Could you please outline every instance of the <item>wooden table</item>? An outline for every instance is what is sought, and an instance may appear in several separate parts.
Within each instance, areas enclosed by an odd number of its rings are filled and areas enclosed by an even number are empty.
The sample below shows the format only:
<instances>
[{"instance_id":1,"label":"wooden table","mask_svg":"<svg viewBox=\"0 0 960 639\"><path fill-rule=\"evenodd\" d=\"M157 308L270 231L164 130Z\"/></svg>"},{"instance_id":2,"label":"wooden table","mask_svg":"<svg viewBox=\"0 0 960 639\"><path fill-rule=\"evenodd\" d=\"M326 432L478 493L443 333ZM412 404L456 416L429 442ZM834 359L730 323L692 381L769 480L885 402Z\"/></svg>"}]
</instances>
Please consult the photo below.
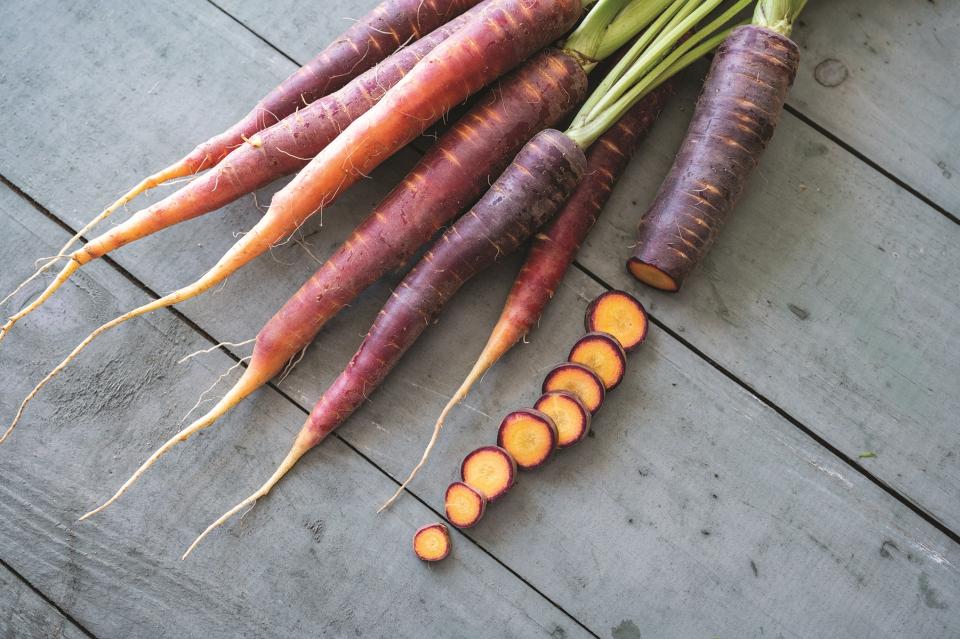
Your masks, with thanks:
<instances>
[{"instance_id":1,"label":"wooden table","mask_svg":"<svg viewBox=\"0 0 960 639\"><path fill-rule=\"evenodd\" d=\"M218 424L165 458L121 502L87 523L76 518L105 497L172 431L203 390L250 348L223 348L178 365L185 353L250 337L414 161L426 142L400 153L303 231L307 245L283 245L233 277L218 291L125 325L93 346L39 396L13 437L0 450L0 634L4 637L531 637L960 637L960 330L960 47L960 4L943 0L811 0L795 33L804 61L786 115L746 196L705 265L678 296L642 290L622 269L636 222L655 191L683 134L705 65L692 69L621 185L533 336L493 369L450 421L431 463L407 496L385 515L374 512L419 455L435 416L465 374L498 313L519 261L512 259L467 286L365 407L298 466L269 498L210 538L187 562L178 557L202 526L261 483L282 457L309 407L348 360L389 291L391 281L377 285L325 329L289 378L257 393ZM8 290L121 190L239 117L266 91L367 9L346 1L173 0L158 2L8 0L0 9L0 256L0 289ZM535 399L540 378L578 335L586 302L610 286L637 292L655 320L648 344L630 360L628 376L595 421L594 436L521 484L473 530L453 533L455 553L440 565L422 565L410 552L411 530L441 516L443 491L464 452L490 440L502 414ZM276 186L221 212L162 233L90 266L41 311L19 324L0 349L2 415L8 418L25 392L89 330L117 313L196 278L257 218ZM20 307L44 285L39 280L13 300Z\"/></svg>"}]
</instances>

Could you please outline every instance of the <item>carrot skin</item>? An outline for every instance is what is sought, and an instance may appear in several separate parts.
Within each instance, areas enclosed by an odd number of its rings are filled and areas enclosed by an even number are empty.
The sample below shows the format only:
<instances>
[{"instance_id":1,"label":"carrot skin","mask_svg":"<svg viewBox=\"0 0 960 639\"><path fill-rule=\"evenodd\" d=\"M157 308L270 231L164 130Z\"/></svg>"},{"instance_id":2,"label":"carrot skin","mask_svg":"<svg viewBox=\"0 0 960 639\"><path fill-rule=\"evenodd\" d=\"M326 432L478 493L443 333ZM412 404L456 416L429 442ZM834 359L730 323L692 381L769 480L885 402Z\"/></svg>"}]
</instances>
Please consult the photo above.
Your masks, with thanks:
<instances>
[{"instance_id":1,"label":"carrot skin","mask_svg":"<svg viewBox=\"0 0 960 639\"><path fill-rule=\"evenodd\" d=\"M723 223L736 203L774 132L799 64L799 48L789 38L763 27L749 25L736 28L717 50L685 138L672 166L655 199L639 224L637 246L626 267L638 279L663 290L676 291L713 244Z\"/></svg>"},{"instance_id":2,"label":"carrot skin","mask_svg":"<svg viewBox=\"0 0 960 639\"><path fill-rule=\"evenodd\" d=\"M581 66L564 52L549 48L522 66L495 87L434 144L402 183L388 194L345 243L260 330L246 374L257 375L264 383L280 371L288 360L312 341L321 327L354 298L389 271L402 265L443 226L457 217L489 187L489 181L502 172L529 138L544 128L562 121L585 97L588 80Z\"/></svg>"},{"instance_id":3,"label":"carrot skin","mask_svg":"<svg viewBox=\"0 0 960 639\"><path fill-rule=\"evenodd\" d=\"M121 224L92 240L73 254L79 263L85 264L125 245L174 225L213 211L284 176L300 170L355 119L370 109L428 53L479 13L482 7L476 7L441 26L413 44L401 50L335 92L324 96L243 142L213 168L162 200L136 213Z\"/></svg>"},{"instance_id":4,"label":"carrot skin","mask_svg":"<svg viewBox=\"0 0 960 639\"><path fill-rule=\"evenodd\" d=\"M183 159L191 173L210 168L256 133L322 97L340 89L353 79L387 58L408 41L419 39L475 5L479 0L387 0L376 7L367 15L356 22L321 52L286 79L259 101L249 113L225 131L200 144Z\"/></svg>"},{"instance_id":5,"label":"carrot skin","mask_svg":"<svg viewBox=\"0 0 960 639\"><path fill-rule=\"evenodd\" d=\"M302 429L303 438L315 445L347 418L384 379L403 354L432 322L443 306L469 278L519 247L538 227L553 215L570 194L584 171L586 162L584 155L572 140L558 131L549 129L539 134L521 150L513 162L475 206L442 236L396 288L348 366L316 404Z\"/></svg>"}]
</instances>

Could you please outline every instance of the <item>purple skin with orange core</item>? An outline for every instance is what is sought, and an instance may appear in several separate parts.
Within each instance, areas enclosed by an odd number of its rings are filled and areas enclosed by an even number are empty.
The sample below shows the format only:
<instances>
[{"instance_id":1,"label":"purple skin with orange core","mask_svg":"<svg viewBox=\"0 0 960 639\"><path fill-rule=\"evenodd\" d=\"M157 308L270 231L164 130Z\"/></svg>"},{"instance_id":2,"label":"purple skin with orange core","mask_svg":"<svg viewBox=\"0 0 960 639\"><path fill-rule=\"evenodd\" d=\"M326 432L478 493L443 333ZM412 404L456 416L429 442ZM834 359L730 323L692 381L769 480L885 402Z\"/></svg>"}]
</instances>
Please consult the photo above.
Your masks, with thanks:
<instances>
[{"instance_id":1,"label":"purple skin with orange core","mask_svg":"<svg viewBox=\"0 0 960 639\"><path fill-rule=\"evenodd\" d=\"M777 125L799 64L799 48L791 39L764 27L749 25L735 28L717 50L685 138L672 166L650 207L640 221L635 252L627 263L627 269L639 280L661 290L676 292L691 271L701 262L742 193Z\"/></svg>"},{"instance_id":2,"label":"purple skin with orange core","mask_svg":"<svg viewBox=\"0 0 960 639\"><path fill-rule=\"evenodd\" d=\"M605 395L605 388L603 382L596 373L587 367L577 363L565 362L556 366L547 373L542 386L542 394L555 390L567 390L577 395L592 414L596 414L603 402ZM569 389L565 386L558 386L557 382L565 375L572 375L590 385L590 395L594 401Z\"/></svg>"},{"instance_id":3,"label":"purple skin with orange core","mask_svg":"<svg viewBox=\"0 0 960 639\"><path fill-rule=\"evenodd\" d=\"M618 340L608 333L596 331L585 334L575 343L568 356L568 361L583 364L590 367L583 356L577 355L585 349L602 349L605 355L611 358L615 363L616 370L609 380L600 370L594 370L601 378L604 383L606 392L615 389L622 381L626 371L626 352Z\"/></svg>"},{"instance_id":4,"label":"purple skin with orange core","mask_svg":"<svg viewBox=\"0 0 960 639\"><path fill-rule=\"evenodd\" d=\"M621 344L625 352L629 353L637 348L645 341L649 328L649 318L643 305L634 297L627 292L614 290L605 292L594 299L588 306L586 310L584 324L587 332L606 332L614 336ZM611 330L604 330L604 320L597 315L603 303L615 299L621 300L632 308L631 312L636 316L638 322L642 322L642 329L639 334L630 340L622 339Z\"/></svg>"},{"instance_id":5,"label":"purple skin with orange core","mask_svg":"<svg viewBox=\"0 0 960 639\"><path fill-rule=\"evenodd\" d=\"M452 540L450 539L449 530L444 523L439 523L428 524L418 528L413 537L413 550L417 557L423 561L428 562L434 562L443 560L448 556L452 548ZM440 556L425 556L418 547L418 540L421 534L435 529L446 538L446 549Z\"/></svg>"},{"instance_id":6,"label":"purple skin with orange core","mask_svg":"<svg viewBox=\"0 0 960 639\"><path fill-rule=\"evenodd\" d=\"M541 466L551 459L557 447L559 437L557 428L551 417L538 409L523 409L509 413L502 421L498 431L497 444L511 455L520 469L531 470ZM545 446L537 454L533 460L523 462L523 457L516 451L511 451L511 441L510 430L519 420L530 421L538 425L538 429L546 438Z\"/></svg>"},{"instance_id":7,"label":"purple skin with orange core","mask_svg":"<svg viewBox=\"0 0 960 639\"><path fill-rule=\"evenodd\" d=\"M465 529L475 526L482 518L485 512L487 501L486 497L480 492L468 484L458 481L450 484L445 493L445 510L447 518L456 528ZM451 493L462 491L474 499L477 508L477 512L470 520L460 518L457 513L453 512L449 504Z\"/></svg>"},{"instance_id":8,"label":"purple skin with orange core","mask_svg":"<svg viewBox=\"0 0 960 639\"><path fill-rule=\"evenodd\" d=\"M545 393L538 399L534 406L535 409L546 412L544 404L556 396L567 400L576 411L579 425L579 432L577 436L564 442L560 432L557 445L558 449L562 449L567 448L581 441L588 433L590 429L592 418L592 414L583 403L578 396L568 391L558 390Z\"/></svg>"},{"instance_id":9,"label":"purple skin with orange core","mask_svg":"<svg viewBox=\"0 0 960 639\"><path fill-rule=\"evenodd\" d=\"M502 465L505 472L505 480L500 485L498 489L487 492L482 491L486 498L488 503L495 501L507 493L516 482L517 470L517 464L509 452L499 446L486 446L474 450L465 457L461 465L461 479L469 485L470 465L479 455L495 455L502 460Z\"/></svg>"}]
</instances>

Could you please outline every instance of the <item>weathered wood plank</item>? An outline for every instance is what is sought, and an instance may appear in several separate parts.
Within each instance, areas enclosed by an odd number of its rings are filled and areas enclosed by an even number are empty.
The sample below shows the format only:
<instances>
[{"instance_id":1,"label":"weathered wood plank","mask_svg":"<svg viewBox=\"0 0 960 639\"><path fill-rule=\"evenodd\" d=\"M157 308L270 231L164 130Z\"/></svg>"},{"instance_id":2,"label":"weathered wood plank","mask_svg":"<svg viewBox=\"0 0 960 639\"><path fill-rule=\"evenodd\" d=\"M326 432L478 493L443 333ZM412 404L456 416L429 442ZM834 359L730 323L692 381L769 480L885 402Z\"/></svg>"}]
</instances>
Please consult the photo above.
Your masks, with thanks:
<instances>
[{"instance_id":1,"label":"weathered wood plank","mask_svg":"<svg viewBox=\"0 0 960 639\"><path fill-rule=\"evenodd\" d=\"M83 639L87 637L85 633L32 590L11 572L0 565L0 637L7 639L29 639L33 638L58 639Z\"/></svg>"},{"instance_id":2,"label":"weathered wood plank","mask_svg":"<svg viewBox=\"0 0 960 639\"><path fill-rule=\"evenodd\" d=\"M89 522L78 523L75 517L104 497L138 465L142 454L170 436L201 390L233 362L220 352L178 367L177 358L209 344L166 311L134 325L125 337L138 353L104 343L39 397L0 455L0 556L94 633L104 636L208 637L263 636L347 636L389 627L391 636L480 636L509 617L508 636L588 636L577 624L466 539L454 532L457 557L434 567L416 560L409 548L411 530L437 516L412 499L387 516L377 516L369 506L372 496L388 493L394 484L335 438L303 464L271 505L287 504L283 513L258 507L184 563L177 559L192 538L240 492L252 490L265 469L277 463L305 414L274 391L263 392L236 413L233 428L198 437L169 457L124 500ZM95 265L50 306L43 321L28 325L4 345L3 365L14 372L0 390L1 413L7 417L35 377L79 335L122 308L143 301L144 295L107 265ZM23 264L39 245L50 252L67 236L5 187L0 189L0 228L5 239L0 258ZM241 552L216 552L230 542L251 544ZM3 287L14 284L12 271L0 273Z\"/></svg>"},{"instance_id":3,"label":"weathered wood plank","mask_svg":"<svg viewBox=\"0 0 960 639\"><path fill-rule=\"evenodd\" d=\"M960 51L954 44L960 37L960 3L924 0L855 0L843 2L809 2L794 36L802 48L801 69L789 102L814 121L941 206L957 214L960 210L960 124L956 115L960 110Z\"/></svg>"},{"instance_id":4,"label":"weathered wood plank","mask_svg":"<svg viewBox=\"0 0 960 639\"><path fill-rule=\"evenodd\" d=\"M655 192L684 131L695 91L686 84L623 180L580 255L581 264L608 282L638 292L656 316L724 367L855 459L867 452L877 456L860 461L871 472L956 530L960 529L960 478L956 471L960 434L955 427L960 398L955 391L960 377L960 335L955 329L960 300L960 228L788 115L784 119L748 191L705 263L677 295L657 294L637 284L623 269L638 219Z\"/></svg>"},{"instance_id":5,"label":"weathered wood plank","mask_svg":"<svg viewBox=\"0 0 960 639\"><path fill-rule=\"evenodd\" d=\"M845 2L809 2L793 35L802 49L801 69L789 100L790 105L935 202L955 213L960 210L960 123L955 115L960 109L960 78L955 71L960 65L960 51L950 44L960 39L960 4L953 2L931 2L927 0L857 0ZM306 61L343 29L343 17L356 18L377 2L366 0L357 7L339 0L313 4L307 8L293 0L267 4L240 0L220 0L219 5L296 60ZM305 10L309 19L300 19Z\"/></svg>"}]
</instances>

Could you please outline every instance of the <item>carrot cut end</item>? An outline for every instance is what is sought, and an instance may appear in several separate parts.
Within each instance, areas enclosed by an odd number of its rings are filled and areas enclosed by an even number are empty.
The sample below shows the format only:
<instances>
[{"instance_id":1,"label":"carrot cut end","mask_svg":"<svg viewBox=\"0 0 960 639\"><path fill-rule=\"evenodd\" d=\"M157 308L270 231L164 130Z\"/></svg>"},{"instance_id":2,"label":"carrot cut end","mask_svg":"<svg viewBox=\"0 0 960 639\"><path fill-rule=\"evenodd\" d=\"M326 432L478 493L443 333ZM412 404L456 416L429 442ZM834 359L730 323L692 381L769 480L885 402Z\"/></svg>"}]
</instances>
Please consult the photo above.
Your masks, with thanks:
<instances>
[{"instance_id":1,"label":"carrot cut end","mask_svg":"<svg viewBox=\"0 0 960 639\"><path fill-rule=\"evenodd\" d=\"M596 373L584 365L567 362L554 367L546 376L542 387L542 392L547 393L551 391L567 391L578 397L591 414L595 414L602 404L605 396L605 388L603 382Z\"/></svg>"},{"instance_id":2,"label":"carrot cut end","mask_svg":"<svg viewBox=\"0 0 960 639\"><path fill-rule=\"evenodd\" d=\"M643 283L653 288L667 292L677 292L681 284L665 272L654 265L643 261L635 257L631 257L627 262L627 269L634 278Z\"/></svg>"},{"instance_id":3,"label":"carrot cut end","mask_svg":"<svg viewBox=\"0 0 960 639\"><path fill-rule=\"evenodd\" d=\"M646 339L649 323L647 314L642 304L631 295L622 291L608 291L595 298L588 307L585 316L585 326L587 331L608 333L618 341L625 351L629 352L638 347Z\"/></svg>"},{"instance_id":4,"label":"carrot cut end","mask_svg":"<svg viewBox=\"0 0 960 639\"><path fill-rule=\"evenodd\" d=\"M447 489L445 495L445 512L448 520L458 528L469 528L477 524L484 514L487 502L486 497L476 489L463 482L453 482Z\"/></svg>"},{"instance_id":5,"label":"carrot cut end","mask_svg":"<svg viewBox=\"0 0 960 639\"><path fill-rule=\"evenodd\" d=\"M626 354L620 342L610 334L601 332L592 332L579 339L569 353L568 361L581 364L593 370L601 379L607 391L611 390L620 384L625 374L626 368Z\"/></svg>"},{"instance_id":6,"label":"carrot cut end","mask_svg":"<svg viewBox=\"0 0 960 639\"><path fill-rule=\"evenodd\" d=\"M577 396L567 391L550 391L541 396L535 404L534 408L546 414L552 419L558 430L558 439L557 448L562 449L574 445L583 439L589 431L591 420L591 413Z\"/></svg>"},{"instance_id":7,"label":"carrot cut end","mask_svg":"<svg viewBox=\"0 0 960 639\"><path fill-rule=\"evenodd\" d=\"M493 502L507 492L514 485L516 477L517 463L507 450L498 446L488 446L473 450L463 461L461 467L461 480L484 495L488 502Z\"/></svg>"},{"instance_id":8,"label":"carrot cut end","mask_svg":"<svg viewBox=\"0 0 960 639\"><path fill-rule=\"evenodd\" d=\"M551 418L543 412L533 409L523 409L508 414L502 422L498 431L498 445L506 450L513 458L520 469L530 470L541 466L551 458L557 446L559 437L557 427Z\"/></svg>"},{"instance_id":9,"label":"carrot cut end","mask_svg":"<svg viewBox=\"0 0 960 639\"><path fill-rule=\"evenodd\" d=\"M442 560L448 556L452 546L452 542L446 525L438 522L421 527L415 533L413 539L413 550L418 558L426 562L434 562Z\"/></svg>"}]
</instances>

